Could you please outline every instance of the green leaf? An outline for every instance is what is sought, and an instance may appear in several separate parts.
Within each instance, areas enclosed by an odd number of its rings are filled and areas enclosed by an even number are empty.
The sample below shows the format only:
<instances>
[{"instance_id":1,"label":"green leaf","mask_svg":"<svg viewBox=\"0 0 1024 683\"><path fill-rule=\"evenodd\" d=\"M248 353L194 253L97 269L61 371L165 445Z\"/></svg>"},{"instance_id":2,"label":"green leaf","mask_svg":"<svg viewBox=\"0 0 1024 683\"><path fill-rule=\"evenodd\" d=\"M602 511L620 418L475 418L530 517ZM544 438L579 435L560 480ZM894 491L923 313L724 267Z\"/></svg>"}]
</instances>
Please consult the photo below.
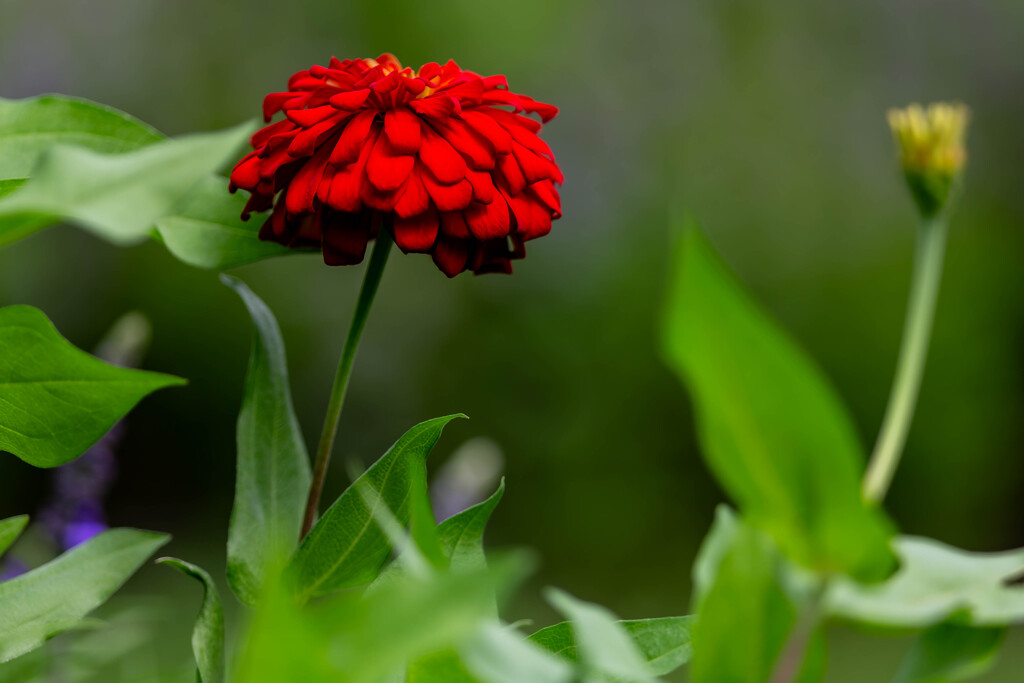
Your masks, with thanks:
<instances>
[{"instance_id":1,"label":"green leaf","mask_svg":"<svg viewBox=\"0 0 1024 683\"><path fill-rule=\"evenodd\" d=\"M449 561L442 547L435 515L430 499L425 467L412 469L413 477L410 489L410 518L409 522L410 536L424 558L434 569L444 569L448 567Z\"/></svg>"},{"instance_id":2,"label":"green leaf","mask_svg":"<svg viewBox=\"0 0 1024 683\"><path fill-rule=\"evenodd\" d=\"M692 634L696 620L695 616L682 616L620 621L619 625L626 631L645 658L652 673L659 676L670 673L689 661L692 655ZM547 650L572 661L577 661L578 654L571 622L563 622L540 630L531 635L530 639Z\"/></svg>"},{"instance_id":3,"label":"green leaf","mask_svg":"<svg viewBox=\"0 0 1024 683\"><path fill-rule=\"evenodd\" d=\"M6 450L36 467L53 467L73 459L89 448L146 395L163 387L185 384L184 380L167 375L111 366L76 348L61 336L42 312L30 306L12 306L0 309L0 422L0 450Z\"/></svg>"},{"instance_id":4,"label":"green leaf","mask_svg":"<svg viewBox=\"0 0 1024 683\"><path fill-rule=\"evenodd\" d=\"M768 530L788 556L821 572L846 572L864 581L884 578L892 569L892 557L887 544L891 529L881 512L866 505L859 494L863 454L849 416L823 374L753 302L697 230L686 230L675 258L676 268L669 291L664 328L664 349L668 362L688 387L693 397L703 454L712 471L751 522Z\"/></svg>"},{"instance_id":5,"label":"green leaf","mask_svg":"<svg viewBox=\"0 0 1024 683\"><path fill-rule=\"evenodd\" d=\"M192 647L197 666L197 680L201 683L221 683L225 676L225 666L224 643L225 639L224 616L218 592L210 575L200 567L176 558L166 557L156 561L160 564L170 566L195 579L203 585L204 594L199 614L194 625L192 637Z\"/></svg>"},{"instance_id":6,"label":"green leaf","mask_svg":"<svg viewBox=\"0 0 1024 683\"><path fill-rule=\"evenodd\" d=\"M42 645L46 640L78 624L87 614L107 600L155 551L170 539L167 535L131 529L113 529L100 534L46 564L23 575L0 583L0 662L9 660Z\"/></svg>"},{"instance_id":7,"label":"green leaf","mask_svg":"<svg viewBox=\"0 0 1024 683\"><path fill-rule=\"evenodd\" d=\"M491 515L503 496L505 489L505 482L503 477L497 490L487 499L454 515L440 524L437 528L444 554L449 559L452 570L478 570L486 566L483 539L484 532Z\"/></svg>"},{"instance_id":8,"label":"green leaf","mask_svg":"<svg viewBox=\"0 0 1024 683\"><path fill-rule=\"evenodd\" d=\"M546 591L547 600L572 623L580 663L588 674L597 677L609 677L632 683L654 681L654 675L646 659L610 611L601 606L579 600L560 590L551 588Z\"/></svg>"},{"instance_id":9,"label":"green leaf","mask_svg":"<svg viewBox=\"0 0 1024 683\"><path fill-rule=\"evenodd\" d=\"M359 482L367 482L402 525L409 522L411 489L418 477L425 477L425 460L448 422L464 415L452 415L426 421L412 428L352 485L334 503L303 540L290 565L300 598L304 599L372 582L391 553L391 543L375 522L373 512L368 508L359 492Z\"/></svg>"},{"instance_id":10,"label":"green leaf","mask_svg":"<svg viewBox=\"0 0 1024 683\"><path fill-rule=\"evenodd\" d=\"M961 621L974 626L1001 626L1024 622L1024 589L1018 583L1024 575L1024 549L993 553L966 552L927 538L901 536L893 543L902 566L890 579L880 584L865 586L838 577L826 597L826 607L831 615L860 623L897 628L920 628L939 624L954 615Z\"/></svg>"},{"instance_id":11,"label":"green leaf","mask_svg":"<svg viewBox=\"0 0 1024 683\"><path fill-rule=\"evenodd\" d=\"M252 129L250 122L223 131L190 135L155 143L134 151L113 155L62 145L53 146L43 154L31 180L13 192L0 198L0 245L10 243L46 226L62 220L71 221L114 243L123 245L139 242L149 235L155 221L170 214L176 204L205 178L235 158Z\"/></svg>"},{"instance_id":12,"label":"green leaf","mask_svg":"<svg viewBox=\"0 0 1024 683\"><path fill-rule=\"evenodd\" d=\"M221 275L222 281L237 292L245 304L253 321L254 337L237 429L237 459L235 496L228 533L228 581L241 601L251 606L255 604L267 575L278 574L297 547L306 498L311 478L308 454L293 407L289 385L285 347L279 327L270 309L241 280Z\"/></svg>"},{"instance_id":13,"label":"green leaf","mask_svg":"<svg viewBox=\"0 0 1024 683\"><path fill-rule=\"evenodd\" d=\"M0 98L0 195L4 181L29 178L43 153L56 144L72 145L106 153L123 153L160 141L164 137L149 126L122 112L90 101L62 96L48 95L29 99L13 100Z\"/></svg>"},{"instance_id":14,"label":"green leaf","mask_svg":"<svg viewBox=\"0 0 1024 683\"><path fill-rule=\"evenodd\" d=\"M797 606L784 587L782 559L769 536L736 520L723 524L721 515L704 545L713 549L701 551L703 566L695 574L703 580L710 577L713 584L696 586L698 620L693 635L693 660L690 665L690 680L694 683L762 683L771 679L791 638L808 638L807 649L801 663L795 663L799 682L820 681L824 674L824 642L819 630L800 634L797 622ZM727 535L725 539L714 537L721 534Z\"/></svg>"},{"instance_id":15,"label":"green leaf","mask_svg":"<svg viewBox=\"0 0 1024 683\"><path fill-rule=\"evenodd\" d=\"M276 590L258 605L239 665L238 679L247 683L278 683L282 681L323 682L392 680L384 677L403 672L407 663L433 652L457 646L475 633L487 620L494 590L507 590L521 581L525 567L520 558L512 557L510 561L494 562L487 572L461 573L435 572L421 580L406 574L372 592L347 593L305 605L297 604L291 595Z\"/></svg>"},{"instance_id":16,"label":"green leaf","mask_svg":"<svg viewBox=\"0 0 1024 683\"><path fill-rule=\"evenodd\" d=\"M290 252L289 248L276 243L259 240L259 221L243 221L240 216L247 200L242 195L229 193L227 180L213 175L205 180L184 198L173 214L157 219L156 226L159 238L173 255L187 264L206 269L227 269Z\"/></svg>"},{"instance_id":17,"label":"green leaf","mask_svg":"<svg viewBox=\"0 0 1024 683\"><path fill-rule=\"evenodd\" d=\"M950 683L975 677L989 670L994 662L1008 630L1002 627L976 628L954 623L945 623L927 629L918 637L896 675L893 683Z\"/></svg>"},{"instance_id":18,"label":"green leaf","mask_svg":"<svg viewBox=\"0 0 1024 683\"><path fill-rule=\"evenodd\" d=\"M20 515L0 521L0 557L4 556L3 555L20 535L29 521L28 515Z\"/></svg>"},{"instance_id":19,"label":"green leaf","mask_svg":"<svg viewBox=\"0 0 1024 683\"><path fill-rule=\"evenodd\" d=\"M573 668L563 659L554 656L510 628L492 622L482 627L477 635L459 649L462 661L468 670L487 683L562 683L573 679ZM458 681L458 678L445 679L438 677L437 681Z\"/></svg>"}]
</instances>

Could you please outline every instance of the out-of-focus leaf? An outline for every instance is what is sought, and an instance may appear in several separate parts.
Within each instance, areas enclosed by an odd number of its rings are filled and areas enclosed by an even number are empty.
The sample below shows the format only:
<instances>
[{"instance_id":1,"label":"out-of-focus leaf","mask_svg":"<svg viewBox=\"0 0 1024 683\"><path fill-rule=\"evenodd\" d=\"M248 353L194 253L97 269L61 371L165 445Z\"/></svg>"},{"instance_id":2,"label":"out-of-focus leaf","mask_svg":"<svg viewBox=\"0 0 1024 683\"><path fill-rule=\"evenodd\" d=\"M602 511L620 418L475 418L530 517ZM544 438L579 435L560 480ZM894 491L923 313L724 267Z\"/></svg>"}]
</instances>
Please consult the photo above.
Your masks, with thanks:
<instances>
[{"instance_id":1,"label":"out-of-focus leaf","mask_svg":"<svg viewBox=\"0 0 1024 683\"><path fill-rule=\"evenodd\" d=\"M487 683L519 683L527 681L534 683L558 683L573 680L573 668L564 659L554 656L530 640L525 639L517 632L496 623L490 623L481 628L478 634L458 650L466 668Z\"/></svg>"},{"instance_id":2,"label":"out-of-focus leaf","mask_svg":"<svg viewBox=\"0 0 1024 683\"><path fill-rule=\"evenodd\" d=\"M28 515L20 515L0 521L0 558L20 535L29 521Z\"/></svg>"},{"instance_id":3,"label":"out-of-focus leaf","mask_svg":"<svg viewBox=\"0 0 1024 683\"><path fill-rule=\"evenodd\" d=\"M986 672L993 665L1008 630L1003 627L976 628L954 623L945 623L927 629L918 637L896 675L893 683L950 683L968 679Z\"/></svg>"},{"instance_id":4,"label":"out-of-focus leaf","mask_svg":"<svg viewBox=\"0 0 1024 683\"><path fill-rule=\"evenodd\" d=\"M259 603L238 668L238 680L247 683L278 683L292 680L307 683L391 680L384 677L403 672L407 663L437 651L457 646L487 621L493 592L514 586L523 579L525 564L514 556L506 561L492 562L488 572L462 573L436 572L423 579L404 575L372 592L359 594L349 593L300 606L289 593L276 592Z\"/></svg>"},{"instance_id":5,"label":"out-of-focus leaf","mask_svg":"<svg viewBox=\"0 0 1024 683\"><path fill-rule=\"evenodd\" d=\"M664 331L664 349L668 362L684 381L693 396L704 457L715 475L751 522L768 530L788 556L819 571L846 572L864 581L885 578L894 564L888 545L890 526L881 512L866 505L859 494L863 455L851 419L823 374L747 295L699 232L692 228L684 233L674 260L676 266L668 294Z\"/></svg>"},{"instance_id":6,"label":"out-of-focus leaf","mask_svg":"<svg viewBox=\"0 0 1024 683\"><path fill-rule=\"evenodd\" d=\"M90 447L145 396L160 388L184 384L184 380L172 376L109 365L76 348L61 336L42 312L30 306L12 306L0 309L0 410L0 450L6 450L36 467L53 467L73 459Z\"/></svg>"},{"instance_id":7,"label":"out-of-focus leaf","mask_svg":"<svg viewBox=\"0 0 1024 683\"><path fill-rule=\"evenodd\" d=\"M862 623L894 628L920 628L939 624L955 614L959 620L974 626L1001 626L1024 622L1024 589L1018 583L1024 575L1024 549L993 553L966 552L927 538L902 536L893 543L902 566L891 578L880 584L865 586L840 578L835 581L826 597L826 608L831 615Z\"/></svg>"},{"instance_id":8,"label":"out-of-focus leaf","mask_svg":"<svg viewBox=\"0 0 1024 683\"><path fill-rule=\"evenodd\" d=\"M627 632L621 626L610 611L601 606L579 600L558 589L548 589L546 595L549 603L572 623L572 631L576 644L579 661L585 673L596 678L610 677L628 683L646 683L656 680L647 661Z\"/></svg>"},{"instance_id":9,"label":"out-of-focus leaf","mask_svg":"<svg viewBox=\"0 0 1024 683\"><path fill-rule=\"evenodd\" d=\"M693 604L699 605L714 582L719 566L733 545L739 529L740 523L734 511L724 504L718 506L712 526L700 547L692 568L693 587L694 591Z\"/></svg>"},{"instance_id":10,"label":"out-of-focus leaf","mask_svg":"<svg viewBox=\"0 0 1024 683\"><path fill-rule=\"evenodd\" d=\"M359 492L360 481L365 481L378 494L381 501L401 524L408 524L410 515L410 490L417 477L425 477L425 459L440 436L445 425L459 415L452 415L423 422L409 430L388 451L339 497L302 541L290 567L300 598L305 599L373 581L391 552L391 544L374 520L374 515Z\"/></svg>"},{"instance_id":11,"label":"out-of-focus leaf","mask_svg":"<svg viewBox=\"0 0 1024 683\"><path fill-rule=\"evenodd\" d=\"M46 564L23 575L0 583L0 662L9 660L42 645L46 640L78 624L87 614L107 600L138 568L151 555L170 539L167 535L131 529L115 529L105 531Z\"/></svg>"},{"instance_id":12,"label":"out-of-focus leaf","mask_svg":"<svg viewBox=\"0 0 1024 683\"><path fill-rule=\"evenodd\" d=\"M195 579L203 585L204 594L199 614L194 624L192 638L192 647L197 666L198 679L199 683L222 683L225 675L225 666L224 643L225 639L224 616L218 592L210 575L200 567L176 558L165 557L156 562L170 566Z\"/></svg>"},{"instance_id":13,"label":"out-of-focus leaf","mask_svg":"<svg viewBox=\"0 0 1024 683\"><path fill-rule=\"evenodd\" d=\"M426 561L436 569L444 569L448 567L449 561L443 549L433 508L431 503L425 468L413 468L412 473L412 480L409 493L410 499L410 514L409 527L412 540Z\"/></svg>"},{"instance_id":14,"label":"out-of-focus leaf","mask_svg":"<svg viewBox=\"0 0 1024 683\"><path fill-rule=\"evenodd\" d=\"M233 159L251 131L253 125L246 123L227 130L191 135L159 142L122 154L107 154L76 147L57 145L47 150L40 159L31 179L15 191L0 198L0 245L7 244L58 221L69 220L116 244L130 244L140 241L150 234L155 221L170 214L176 204L205 178Z\"/></svg>"},{"instance_id":15,"label":"out-of-focus leaf","mask_svg":"<svg viewBox=\"0 0 1024 683\"><path fill-rule=\"evenodd\" d=\"M492 683L492 681L475 677L463 663L458 652L453 649L448 649L419 658L409 667L405 674L404 683Z\"/></svg>"},{"instance_id":16,"label":"out-of-focus leaf","mask_svg":"<svg viewBox=\"0 0 1024 683\"><path fill-rule=\"evenodd\" d=\"M293 407L289 384L285 347L279 327L270 309L242 281L222 275L222 280L242 297L253 321L254 337L237 428L236 488L228 535L228 578L232 589L243 603L254 605L262 591L263 582L269 574L278 574L298 544L303 511L311 478L308 454Z\"/></svg>"},{"instance_id":17,"label":"out-of-focus leaf","mask_svg":"<svg viewBox=\"0 0 1024 683\"><path fill-rule=\"evenodd\" d=\"M693 659L690 665L690 680L694 683L762 683L771 680L786 645L797 626L797 607L784 587L782 558L769 536L734 519L729 523L720 523L729 517L720 512L719 521L703 544L712 549L701 552L704 565L696 574L702 582L710 578L713 584L696 586L698 620L693 635ZM824 673L824 639L819 631L805 634L808 641L803 660L792 667L799 673L796 680L805 683L822 680Z\"/></svg>"},{"instance_id":18,"label":"out-of-focus leaf","mask_svg":"<svg viewBox=\"0 0 1024 683\"><path fill-rule=\"evenodd\" d=\"M487 499L456 514L437 526L441 544L453 570L479 570L486 566L483 539L484 532L491 515L504 494L505 482L503 477L497 490Z\"/></svg>"},{"instance_id":19,"label":"out-of-focus leaf","mask_svg":"<svg viewBox=\"0 0 1024 683\"><path fill-rule=\"evenodd\" d=\"M290 252L289 248L276 243L259 239L259 221L243 221L240 216L247 200L240 195L228 193L227 179L212 175L189 193L171 215L159 218L156 222L156 230L159 238L173 255L187 264L206 269L227 269Z\"/></svg>"},{"instance_id":20,"label":"out-of-focus leaf","mask_svg":"<svg viewBox=\"0 0 1024 683\"><path fill-rule=\"evenodd\" d=\"M142 122L118 110L85 100L63 96L48 95L26 99L16 100L0 98L0 195L5 182L29 178L43 152L57 144L72 145L106 153L120 153L130 151L163 140L162 135Z\"/></svg>"},{"instance_id":21,"label":"out-of-focus leaf","mask_svg":"<svg viewBox=\"0 0 1024 683\"><path fill-rule=\"evenodd\" d=\"M688 662L692 655L692 633L697 619L693 616L684 616L620 621L619 625L626 631L645 658L652 673L659 676L668 674ZM578 653L571 622L563 622L540 630L531 635L530 639L547 650L572 661L577 661Z\"/></svg>"}]
</instances>

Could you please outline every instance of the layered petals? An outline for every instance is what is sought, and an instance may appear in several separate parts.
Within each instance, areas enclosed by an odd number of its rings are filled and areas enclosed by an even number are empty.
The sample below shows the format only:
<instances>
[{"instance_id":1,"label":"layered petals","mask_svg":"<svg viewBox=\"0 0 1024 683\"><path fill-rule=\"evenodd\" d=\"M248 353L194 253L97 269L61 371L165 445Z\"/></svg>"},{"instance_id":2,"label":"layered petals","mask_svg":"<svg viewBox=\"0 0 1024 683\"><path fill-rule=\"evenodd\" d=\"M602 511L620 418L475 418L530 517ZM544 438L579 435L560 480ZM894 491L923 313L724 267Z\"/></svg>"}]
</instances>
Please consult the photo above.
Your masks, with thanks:
<instances>
[{"instance_id":1,"label":"layered petals","mask_svg":"<svg viewBox=\"0 0 1024 683\"><path fill-rule=\"evenodd\" d=\"M268 94L262 108L267 121L282 113L284 117L252 135L253 151L240 160L231 174L230 190L243 189L251 193L243 215L269 211L259 237L296 248L319 248L328 265L349 265L362 261L368 244L382 228L390 231L402 251L430 253L439 269L450 277L466 270L477 272L511 272L511 261L525 256L524 242L546 234L562 212L557 187L564 179L549 147L538 136L543 123L557 115L557 108L509 91L504 76L482 76L462 69L454 62L426 64L417 71L404 67L390 54L373 59L331 60L327 66L316 65L289 78L287 91Z\"/></svg>"}]
</instances>

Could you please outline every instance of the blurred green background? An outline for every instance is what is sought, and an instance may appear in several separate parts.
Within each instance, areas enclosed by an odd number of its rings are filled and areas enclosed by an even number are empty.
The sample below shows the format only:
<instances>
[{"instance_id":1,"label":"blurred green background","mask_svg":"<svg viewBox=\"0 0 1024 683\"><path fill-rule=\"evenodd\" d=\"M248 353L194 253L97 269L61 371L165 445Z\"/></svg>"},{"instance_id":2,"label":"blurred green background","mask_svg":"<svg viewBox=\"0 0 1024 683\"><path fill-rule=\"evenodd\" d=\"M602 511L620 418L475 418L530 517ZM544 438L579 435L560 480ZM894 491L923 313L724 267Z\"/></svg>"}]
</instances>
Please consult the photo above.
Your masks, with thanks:
<instances>
[{"instance_id":1,"label":"blurred green background","mask_svg":"<svg viewBox=\"0 0 1024 683\"><path fill-rule=\"evenodd\" d=\"M394 53L408 66L451 58L480 74L505 73L513 89L562 108L544 133L565 173L564 214L549 237L531 243L514 276L444 278L425 256L392 257L361 349L326 495L343 490L345 457L368 463L420 419L462 410L473 419L451 426L433 455L435 466L473 436L493 439L505 453L508 491L489 530L491 545L533 547L541 560L539 572L506 615L548 624L556 617L538 598L538 587L552 583L631 618L688 612L689 565L722 494L706 473L695 446L689 400L658 358L656 335L672 211L684 206L760 299L819 360L847 400L866 446L870 446L884 409L900 333L913 243L914 209L901 184L884 115L890 106L944 99L964 100L973 111L966 193L955 218L933 345L918 416L888 504L901 529L979 551L1024 546L1024 274L1024 182L1024 4L1016 0L865 0L854 2L703 0L369 2L234 0L0 0L0 97L57 92L86 97L124 109L170 134L223 127L258 115L263 94L281 89L290 73L328 59ZM119 315L136 308L152 319L155 335L145 366L188 377L190 386L149 397L128 419L120 476L108 507L112 523L173 532L170 552L220 572L233 486L234 428L251 332L242 305L214 274L181 265L156 244L120 250L62 226L0 251L0 304L27 303L41 307L70 341L90 349ZM363 269L325 267L316 256L271 260L235 271L275 310L287 340L297 412L312 448ZM195 587L164 569L147 567L129 587L130 596L160 590L157 656L188 680L188 632L199 599ZM829 681L887 680L905 643L837 631ZM0 460L0 516L36 510L50 476L6 456ZM989 682L1019 680L1024 638L1016 634Z\"/></svg>"}]
</instances>

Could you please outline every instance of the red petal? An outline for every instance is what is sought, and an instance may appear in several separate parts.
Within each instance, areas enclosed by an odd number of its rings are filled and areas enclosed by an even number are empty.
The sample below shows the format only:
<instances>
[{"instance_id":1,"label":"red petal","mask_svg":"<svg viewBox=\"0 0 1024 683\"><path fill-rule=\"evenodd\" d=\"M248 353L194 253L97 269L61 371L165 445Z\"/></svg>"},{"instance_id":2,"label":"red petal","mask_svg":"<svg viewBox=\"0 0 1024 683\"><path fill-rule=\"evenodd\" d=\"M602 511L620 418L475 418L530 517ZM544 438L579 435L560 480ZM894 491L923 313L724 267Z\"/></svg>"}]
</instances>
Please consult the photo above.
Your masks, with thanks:
<instances>
[{"instance_id":1,"label":"red petal","mask_svg":"<svg viewBox=\"0 0 1024 683\"><path fill-rule=\"evenodd\" d=\"M384 129L394 149L400 153L412 154L419 150L421 143L421 125L419 117L406 108L388 110L385 114Z\"/></svg>"},{"instance_id":2,"label":"red petal","mask_svg":"<svg viewBox=\"0 0 1024 683\"><path fill-rule=\"evenodd\" d=\"M503 199L494 201L489 204L484 204L477 202L471 202L464 212L467 224L473 236L480 240L504 237L509 234L510 227L509 208L507 203Z\"/></svg>"},{"instance_id":3,"label":"red petal","mask_svg":"<svg viewBox=\"0 0 1024 683\"><path fill-rule=\"evenodd\" d=\"M316 195L318 187L323 176L329 154L329 148L323 147L316 155L303 165L289 185L287 189L285 198L287 211L291 214L307 213L313 211L313 201Z\"/></svg>"},{"instance_id":4,"label":"red petal","mask_svg":"<svg viewBox=\"0 0 1024 683\"><path fill-rule=\"evenodd\" d=\"M291 110L286 113L287 120L291 121L304 128L309 128L321 122L338 114L338 110L330 106L321 106L309 109Z\"/></svg>"},{"instance_id":5,"label":"red petal","mask_svg":"<svg viewBox=\"0 0 1024 683\"><path fill-rule=\"evenodd\" d=\"M433 260L442 272L450 278L460 273L465 269L469 254L468 243L462 240L448 239L439 239L433 250Z\"/></svg>"},{"instance_id":6,"label":"red petal","mask_svg":"<svg viewBox=\"0 0 1024 683\"><path fill-rule=\"evenodd\" d=\"M495 191L495 187L490 174L482 172L472 171L468 171L466 177L473 187L473 198L482 203L489 203L494 200Z\"/></svg>"},{"instance_id":7,"label":"red petal","mask_svg":"<svg viewBox=\"0 0 1024 683\"><path fill-rule=\"evenodd\" d=\"M263 105L264 120L268 121L278 112L283 108L284 103L299 96L299 93L289 92L270 93L264 98Z\"/></svg>"},{"instance_id":8,"label":"red petal","mask_svg":"<svg viewBox=\"0 0 1024 683\"><path fill-rule=\"evenodd\" d=\"M467 170L466 163L462 156L446 141L428 127L424 127L422 144L419 153L419 158L440 182L446 184L453 184L464 178Z\"/></svg>"},{"instance_id":9,"label":"red petal","mask_svg":"<svg viewBox=\"0 0 1024 683\"><path fill-rule=\"evenodd\" d=\"M420 165L411 173L403 191L394 209L400 217L407 218L427 210L430 205L430 198L421 178L421 174L427 171Z\"/></svg>"},{"instance_id":10,"label":"red petal","mask_svg":"<svg viewBox=\"0 0 1024 683\"><path fill-rule=\"evenodd\" d=\"M508 131L496 122L494 118L479 110L467 110L462 112L462 118L475 130L491 142L497 154L506 154L511 152L512 146L512 138Z\"/></svg>"},{"instance_id":11,"label":"red petal","mask_svg":"<svg viewBox=\"0 0 1024 683\"><path fill-rule=\"evenodd\" d=\"M259 174L261 160L256 156L255 152L249 152L234 168L230 177L230 183L233 188L241 188L251 191L256 187L260 180L260 172Z\"/></svg>"},{"instance_id":12,"label":"red petal","mask_svg":"<svg viewBox=\"0 0 1024 683\"><path fill-rule=\"evenodd\" d=\"M353 163L360 155L360 151L366 142L372 128L375 112L367 110L357 114L350 119L342 132L330 158L330 163L335 166Z\"/></svg>"},{"instance_id":13,"label":"red petal","mask_svg":"<svg viewBox=\"0 0 1024 683\"><path fill-rule=\"evenodd\" d=\"M439 219L436 211L432 209L409 218L396 217L393 224L395 243L405 252L429 252L438 235Z\"/></svg>"},{"instance_id":14,"label":"red petal","mask_svg":"<svg viewBox=\"0 0 1024 683\"><path fill-rule=\"evenodd\" d=\"M374 131L362 149L357 160L345 167L336 171L332 179L327 201L328 205L339 211L352 212L360 211L362 207L361 199L365 165L377 135Z\"/></svg>"},{"instance_id":15,"label":"red petal","mask_svg":"<svg viewBox=\"0 0 1024 683\"><path fill-rule=\"evenodd\" d=\"M465 239L470 239L472 236L469 230L464 216L461 210L456 212L451 212L441 213L441 232L445 235L456 238Z\"/></svg>"},{"instance_id":16,"label":"red petal","mask_svg":"<svg viewBox=\"0 0 1024 683\"><path fill-rule=\"evenodd\" d=\"M359 108L364 104L371 93L370 89L362 89L353 91L343 92L332 95L329 99L330 106L336 109L346 110L350 111Z\"/></svg>"},{"instance_id":17,"label":"red petal","mask_svg":"<svg viewBox=\"0 0 1024 683\"><path fill-rule=\"evenodd\" d=\"M365 254L366 247L371 235L371 217L368 212L354 213L341 212L333 215L331 220L324 224L322 230L322 248L324 262L328 265L352 265L361 262Z\"/></svg>"},{"instance_id":18,"label":"red petal","mask_svg":"<svg viewBox=\"0 0 1024 683\"><path fill-rule=\"evenodd\" d=\"M465 156L471 167L477 170L492 170L495 165L495 153L493 145L480 134L476 132L463 121L452 117L439 126L438 132L458 151Z\"/></svg>"},{"instance_id":19,"label":"red petal","mask_svg":"<svg viewBox=\"0 0 1024 683\"><path fill-rule=\"evenodd\" d=\"M520 166L515 157L512 154L499 157L498 173L508 184L510 194L516 195L523 191L527 184L526 179Z\"/></svg>"},{"instance_id":20,"label":"red petal","mask_svg":"<svg viewBox=\"0 0 1024 683\"><path fill-rule=\"evenodd\" d=\"M288 155L297 158L311 155L317 147L329 136L336 133L336 118L330 118L299 133L293 138L288 148Z\"/></svg>"},{"instance_id":21,"label":"red petal","mask_svg":"<svg viewBox=\"0 0 1024 683\"><path fill-rule=\"evenodd\" d=\"M383 191L392 191L398 189L406 180L412 170L415 160L413 156L398 154L394 149L387 135L379 135L367 162L366 169L367 177L374 187Z\"/></svg>"},{"instance_id":22,"label":"red petal","mask_svg":"<svg viewBox=\"0 0 1024 683\"><path fill-rule=\"evenodd\" d=\"M559 194L551 181L542 181L530 186L530 190L552 211L554 218L560 218L562 214Z\"/></svg>"},{"instance_id":23,"label":"red petal","mask_svg":"<svg viewBox=\"0 0 1024 683\"><path fill-rule=\"evenodd\" d=\"M425 173L422 177L425 188L439 211L451 211L462 210L468 206L472 198L473 192L472 185L464 179L453 185L444 185L437 182L430 173Z\"/></svg>"},{"instance_id":24,"label":"red petal","mask_svg":"<svg viewBox=\"0 0 1024 683\"><path fill-rule=\"evenodd\" d=\"M526 239L533 239L548 234L552 226L552 218L551 211L531 192L526 192L517 196L506 197L516 219L516 232Z\"/></svg>"},{"instance_id":25,"label":"red petal","mask_svg":"<svg viewBox=\"0 0 1024 683\"><path fill-rule=\"evenodd\" d=\"M518 142L513 142L513 154L520 167L527 182L532 183L548 179L561 182L562 176L557 166L550 160L535 153Z\"/></svg>"}]
</instances>

